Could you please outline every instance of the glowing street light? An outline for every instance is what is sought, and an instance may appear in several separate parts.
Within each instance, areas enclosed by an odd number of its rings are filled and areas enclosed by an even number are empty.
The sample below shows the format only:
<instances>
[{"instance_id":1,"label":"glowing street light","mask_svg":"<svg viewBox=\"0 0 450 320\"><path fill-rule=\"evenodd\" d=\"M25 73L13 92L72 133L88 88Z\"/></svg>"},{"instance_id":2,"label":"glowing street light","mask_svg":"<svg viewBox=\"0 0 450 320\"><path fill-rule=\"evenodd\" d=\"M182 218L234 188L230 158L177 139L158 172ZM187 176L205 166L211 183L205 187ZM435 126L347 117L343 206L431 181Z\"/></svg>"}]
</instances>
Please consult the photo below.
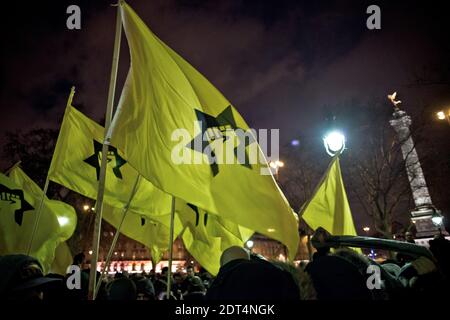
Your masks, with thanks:
<instances>
[{"instance_id":1,"label":"glowing street light","mask_svg":"<svg viewBox=\"0 0 450 320\"><path fill-rule=\"evenodd\" d=\"M445 113L444 111L440 111L436 113L438 119L441 120L445 120L446 116L445 117Z\"/></svg>"},{"instance_id":2,"label":"glowing street light","mask_svg":"<svg viewBox=\"0 0 450 320\"><path fill-rule=\"evenodd\" d=\"M450 126L450 109L446 110L448 111L441 110L437 112L436 111L436 116L438 120L442 121L443 120L447 120Z\"/></svg>"},{"instance_id":3,"label":"glowing street light","mask_svg":"<svg viewBox=\"0 0 450 320\"><path fill-rule=\"evenodd\" d=\"M342 152L345 148L345 139L346 141L344 134L338 131L332 131L325 136L323 140L324 140L324 144L326 151L330 156L334 156L337 154Z\"/></svg>"},{"instance_id":4,"label":"glowing street light","mask_svg":"<svg viewBox=\"0 0 450 320\"><path fill-rule=\"evenodd\" d=\"M438 211L434 211L434 212L431 219L434 225L436 225L439 229L439 231L443 223L443 216Z\"/></svg>"}]
</instances>

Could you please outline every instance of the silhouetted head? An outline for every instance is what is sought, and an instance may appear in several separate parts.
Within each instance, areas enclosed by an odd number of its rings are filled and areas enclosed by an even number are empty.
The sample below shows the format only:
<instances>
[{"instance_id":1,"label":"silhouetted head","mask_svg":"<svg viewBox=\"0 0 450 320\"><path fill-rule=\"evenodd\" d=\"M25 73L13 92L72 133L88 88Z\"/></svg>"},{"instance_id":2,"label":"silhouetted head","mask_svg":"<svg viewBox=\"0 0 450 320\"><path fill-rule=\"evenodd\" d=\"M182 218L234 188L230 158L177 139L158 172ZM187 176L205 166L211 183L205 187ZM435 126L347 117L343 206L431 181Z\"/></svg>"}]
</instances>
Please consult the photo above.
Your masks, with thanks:
<instances>
[{"instance_id":1,"label":"silhouetted head","mask_svg":"<svg viewBox=\"0 0 450 320\"><path fill-rule=\"evenodd\" d=\"M232 246L225 250L223 252L220 259L220 265L221 267L230 262L234 260L242 259L245 260L250 260L250 256L248 251L245 249L241 247L236 246Z\"/></svg>"}]
</instances>

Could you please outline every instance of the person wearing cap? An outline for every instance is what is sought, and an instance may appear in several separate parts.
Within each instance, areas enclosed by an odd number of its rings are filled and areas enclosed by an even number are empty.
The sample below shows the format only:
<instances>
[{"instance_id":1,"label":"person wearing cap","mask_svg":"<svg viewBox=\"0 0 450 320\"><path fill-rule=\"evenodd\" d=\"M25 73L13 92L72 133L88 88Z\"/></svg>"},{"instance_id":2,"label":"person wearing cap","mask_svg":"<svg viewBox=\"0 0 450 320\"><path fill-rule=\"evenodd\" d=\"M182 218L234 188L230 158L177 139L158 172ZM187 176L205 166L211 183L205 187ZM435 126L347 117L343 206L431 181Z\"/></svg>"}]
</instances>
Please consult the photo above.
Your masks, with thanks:
<instances>
[{"instance_id":1,"label":"person wearing cap","mask_svg":"<svg viewBox=\"0 0 450 320\"><path fill-rule=\"evenodd\" d=\"M8 300L27 301L44 300L44 291L47 285L62 280L56 278L46 277L44 276L42 267L38 260L30 256L19 254L9 255L0 256L0 274L2 275L0 278L0 299L3 301Z\"/></svg>"}]
</instances>

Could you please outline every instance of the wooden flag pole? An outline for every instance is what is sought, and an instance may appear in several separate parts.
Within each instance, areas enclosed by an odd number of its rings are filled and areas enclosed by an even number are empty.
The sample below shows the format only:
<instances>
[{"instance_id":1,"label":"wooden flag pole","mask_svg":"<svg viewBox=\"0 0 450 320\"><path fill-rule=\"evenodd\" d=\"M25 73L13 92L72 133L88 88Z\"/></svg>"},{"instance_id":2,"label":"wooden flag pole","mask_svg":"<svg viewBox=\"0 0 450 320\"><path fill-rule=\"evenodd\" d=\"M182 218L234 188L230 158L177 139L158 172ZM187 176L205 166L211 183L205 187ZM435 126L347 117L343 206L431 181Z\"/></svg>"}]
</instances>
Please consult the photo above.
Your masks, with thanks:
<instances>
[{"instance_id":1,"label":"wooden flag pole","mask_svg":"<svg viewBox=\"0 0 450 320\"><path fill-rule=\"evenodd\" d=\"M108 132L111 122L112 117L118 66L121 38L122 26L121 7L119 3L117 6L117 11L115 37L112 66L111 71L107 107L105 117L105 138L103 142L100 172L97 197L95 212L96 212L93 240L93 253L91 263L89 281L89 285L88 300L95 300L96 276L101 229L103 202L106 175L107 159L109 140Z\"/></svg>"},{"instance_id":2,"label":"wooden flag pole","mask_svg":"<svg viewBox=\"0 0 450 320\"><path fill-rule=\"evenodd\" d=\"M27 255L30 255L34 238L38 227L41 215L43 205L46 195L48 188L49 182L48 173L47 175L42 196L40 200L36 216L36 219L34 223L33 230L31 235L29 244L27 252Z\"/></svg>"},{"instance_id":3,"label":"wooden flag pole","mask_svg":"<svg viewBox=\"0 0 450 320\"><path fill-rule=\"evenodd\" d=\"M173 246L174 226L175 206L175 198L176 197L172 196L171 215L169 242L169 258L168 265L167 286L167 300L170 300L171 284L172 269L173 251Z\"/></svg>"},{"instance_id":4,"label":"wooden flag pole","mask_svg":"<svg viewBox=\"0 0 450 320\"><path fill-rule=\"evenodd\" d=\"M96 287L94 295L94 299L96 298L101 285L102 280L104 277L105 273L109 268L111 261L112 254L116 245L118 239L120 234L121 229L129 208L132 200L137 190L137 186L140 178L140 174L138 174L128 201L126 205L124 206L123 211L122 217L119 225L116 230L116 232L112 241L111 247L105 260L105 265L103 269L99 280L97 284L96 283Z\"/></svg>"}]
</instances>

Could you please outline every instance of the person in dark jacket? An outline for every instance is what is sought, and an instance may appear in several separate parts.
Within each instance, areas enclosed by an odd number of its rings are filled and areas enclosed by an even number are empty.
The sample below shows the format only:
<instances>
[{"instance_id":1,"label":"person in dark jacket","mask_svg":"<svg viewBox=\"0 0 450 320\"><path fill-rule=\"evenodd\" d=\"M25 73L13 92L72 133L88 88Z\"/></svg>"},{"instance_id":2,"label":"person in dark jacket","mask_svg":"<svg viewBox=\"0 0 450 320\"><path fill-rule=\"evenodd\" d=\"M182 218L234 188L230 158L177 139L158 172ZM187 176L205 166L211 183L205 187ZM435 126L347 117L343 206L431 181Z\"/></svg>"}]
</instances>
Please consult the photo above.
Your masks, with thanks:
<instances>
[{"instance_id":1,"label":"person in dark jacket","mask_svg":"<svg viewBox=\"0 0 450 320\"><path fill-rule=\"evenodd\" d=\"M221 267L216 278L212 283L206 295L206 300L220 301L229 300L274 300L283 301L300 299L299 289L290 273L279 268L268 261L261 259L250 259L250 254L246 249L235 246L227 249L223 252L220 261Z\"/></svg>"}]
</instances>

